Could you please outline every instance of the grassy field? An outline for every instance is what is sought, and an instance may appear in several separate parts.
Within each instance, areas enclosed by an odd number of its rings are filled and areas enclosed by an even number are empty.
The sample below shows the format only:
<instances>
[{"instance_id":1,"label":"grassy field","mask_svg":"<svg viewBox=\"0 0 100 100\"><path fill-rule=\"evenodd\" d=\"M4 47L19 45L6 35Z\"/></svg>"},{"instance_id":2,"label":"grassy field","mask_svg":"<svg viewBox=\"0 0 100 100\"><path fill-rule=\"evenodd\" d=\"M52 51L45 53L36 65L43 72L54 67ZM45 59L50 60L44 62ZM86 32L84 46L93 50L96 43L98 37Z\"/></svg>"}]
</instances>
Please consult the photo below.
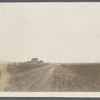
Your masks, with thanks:
<instances>
[{"instance_id":1,"label":"grassy field","mask_svg":"<svg viewBox=\"0 0 100 100\"><path fill-rule=\"evenodd\" d=\"M87 63L89 64L83 63L84 64L80 63L75 63L71 64L61 64L57 67L56 67L54 76L55 78L54 84L56 88L54 91L69 91L76 92L74 91L89 92L94 91L98 92L99 91L100 93L100 64L98 63L99 64L93 63Z\"/></svg>"},{"instance_id":2,"label":"grassy field","mask_svg":"<svg viewBox=\"0 0 100 100\"><path fill-rule=\"evenodd\" d=\"M46 66L50 63L44 63L38 64L28 63L24 63L20 62L22 63L9 63L7 69L8 72L10 72L8 73L12 75L18 73L24 73L26 71L37 68Z\"/></svg>"}]
</instances>

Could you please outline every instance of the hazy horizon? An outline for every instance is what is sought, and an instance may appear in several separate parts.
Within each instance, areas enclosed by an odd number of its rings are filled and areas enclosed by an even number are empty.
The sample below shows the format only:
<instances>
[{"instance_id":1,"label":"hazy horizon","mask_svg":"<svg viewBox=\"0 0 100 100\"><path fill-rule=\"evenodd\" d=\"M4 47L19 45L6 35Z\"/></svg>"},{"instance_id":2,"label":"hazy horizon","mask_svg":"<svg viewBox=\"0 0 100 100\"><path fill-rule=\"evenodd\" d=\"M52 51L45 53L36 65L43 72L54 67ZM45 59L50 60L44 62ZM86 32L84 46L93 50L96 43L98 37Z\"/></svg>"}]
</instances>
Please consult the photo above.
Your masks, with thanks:
<instances>
[{"instance_id":1,"label":"hazy horizon","mask_svg":"<svg viewBox=\"0 0 100 100\"><path fill-rule=\"evenodd\" d=\"M44 61L45 62L58 62L71 63L69 62L78 63L83 63L100 62L100 43L100 19L99 21L100 15L100 5L97 3L26 3L15 3L1 3L0 6L0 27L1 25L0 32L0 62L3 61L9 61L13 62L24 61L28 61L32 59L30 58L37 58Z\"/></svg>"}]
</instances>

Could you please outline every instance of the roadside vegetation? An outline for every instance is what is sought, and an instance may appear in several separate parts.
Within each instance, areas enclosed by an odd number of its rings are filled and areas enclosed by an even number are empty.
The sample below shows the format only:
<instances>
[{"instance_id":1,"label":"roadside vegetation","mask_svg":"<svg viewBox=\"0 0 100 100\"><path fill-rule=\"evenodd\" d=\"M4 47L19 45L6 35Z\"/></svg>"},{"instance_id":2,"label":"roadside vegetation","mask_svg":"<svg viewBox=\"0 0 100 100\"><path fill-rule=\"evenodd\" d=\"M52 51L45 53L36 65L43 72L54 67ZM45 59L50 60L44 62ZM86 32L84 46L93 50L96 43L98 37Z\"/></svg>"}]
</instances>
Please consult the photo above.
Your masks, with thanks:
<instances>
[{"instance_id":1,"label":"roadside vegetation","mask_svg":"<svg viewBox=\"0 0 100 100\"><path fill-rule=\"evenodd\" d=\"M38 58L32 58L31 61L23 62L19 62L9 63L7 69L9 73L9 74L13 74L20 73L21 71L21 73L34 68L39 68L45 66L46 66L50 63L46 63L42 61L44 60L38 60Z\"/></svg>"}]
</instances>

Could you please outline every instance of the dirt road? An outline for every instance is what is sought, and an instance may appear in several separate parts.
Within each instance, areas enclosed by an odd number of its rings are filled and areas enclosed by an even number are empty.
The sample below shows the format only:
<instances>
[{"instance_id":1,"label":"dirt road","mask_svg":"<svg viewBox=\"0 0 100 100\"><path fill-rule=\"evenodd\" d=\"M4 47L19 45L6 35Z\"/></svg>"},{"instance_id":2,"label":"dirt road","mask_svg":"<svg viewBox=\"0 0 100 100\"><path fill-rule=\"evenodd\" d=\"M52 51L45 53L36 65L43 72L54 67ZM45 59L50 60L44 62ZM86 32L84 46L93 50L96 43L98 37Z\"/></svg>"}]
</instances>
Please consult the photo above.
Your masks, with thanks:
<instances>
[{"instance_id":1,"label":"dirt road","mask_svg":"<svg viewBox=\"0 0 100 100\"><path fill-rule=\"evenodd\" d=\"M53 78L53 74L55 69L55 66L51 65L50 65L43 67L34 69L32 70L25 71L24 73L19 73L15 75L11 78L10 83L11 84L8 88L7 87L5 91L25 91L23 92L28 91L40 91L38 92L43 91L51 91L51 86Z\"/></svg>"},{"instance_id":2,"label":"dirt road","mask_svg":"<svg viewBox=\"0 0 100 100\"><path fill-rule=\"evenodd\" d=\"M81 92L100 92L100 77L99 79L100 73L100 65L72 65L64 64L66 65L58 64L50 64L45 66L39 67L34 67L27 70L23 67L22 66L23 70L16 73L10 74L7 72L6 65L1 65L4 66L0 68L1 73L0 84L0 91L19 92Z\"/></svg>"}]
</instances>

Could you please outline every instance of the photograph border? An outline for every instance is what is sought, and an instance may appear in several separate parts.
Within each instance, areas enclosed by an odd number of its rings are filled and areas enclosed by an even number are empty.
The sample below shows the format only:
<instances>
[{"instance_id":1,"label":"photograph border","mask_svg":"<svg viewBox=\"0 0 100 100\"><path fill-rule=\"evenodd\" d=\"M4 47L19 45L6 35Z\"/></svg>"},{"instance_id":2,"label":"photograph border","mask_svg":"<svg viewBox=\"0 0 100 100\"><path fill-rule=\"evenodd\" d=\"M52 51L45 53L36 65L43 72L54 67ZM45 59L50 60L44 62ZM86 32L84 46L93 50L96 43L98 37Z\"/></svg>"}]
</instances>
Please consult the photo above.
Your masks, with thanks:
<instances>
[{"instance_id":1,"label":"photograph border","mask_svg":"<svg viewBox=\"0 0 100 100\"><path fill-rule=\"evenodd\" d=\"M29 92L31 93L26 92L20 93L22 92L17 93L19 92L0 92L0 100L41 100L39 99L44 100L100 100L100 93L98 92L93 93L95 92L59 92L61 93L53 92L54 93L50 92L41 92L43 93L35 92ZM46 2L46 3L53 2L68 2L66 3L71 2L71 3L76 2L100 2L100 0L0 0L0 3L6 3L4 2L9 3L13 2L11 3L17 3L15 2L19 3L22 2L20 3L26 2L28 3L31 2L33 3L38 2L36 3L41 2L39 3Z\"/></svg>"}]
</instances>

